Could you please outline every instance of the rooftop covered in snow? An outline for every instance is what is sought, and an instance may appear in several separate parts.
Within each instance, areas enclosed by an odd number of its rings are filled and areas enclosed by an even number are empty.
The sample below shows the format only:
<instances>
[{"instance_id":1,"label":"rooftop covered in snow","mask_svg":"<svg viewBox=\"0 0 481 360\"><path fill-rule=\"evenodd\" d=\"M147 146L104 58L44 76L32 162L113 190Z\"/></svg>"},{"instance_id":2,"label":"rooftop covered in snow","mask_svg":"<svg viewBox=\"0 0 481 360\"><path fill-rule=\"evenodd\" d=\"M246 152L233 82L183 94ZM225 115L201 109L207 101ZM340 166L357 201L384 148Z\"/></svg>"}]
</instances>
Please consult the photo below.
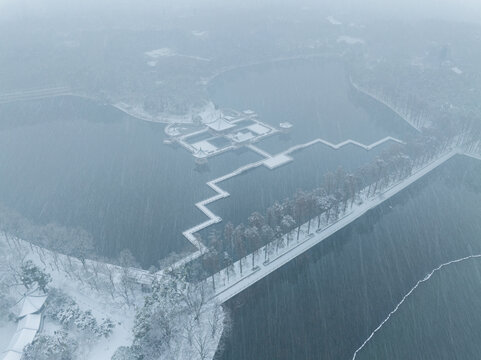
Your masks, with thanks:
<instances>
[{"instance_id":1,"label":"rooftop covered in snow","mask_svg":"<svg viewBox=\"0 0 481 360\"><path fill-rule=\"evenodd\" d=\"M236 125L231 123L224 118L220 118L212 122L206 124L206 126L213 130L217 132L221 132L232 128L236 126Z\"/></svg>"},{"instance_id":2,"label":"rooftop covered in snow","mask_svg":"<svg viewBox=\"0 0 481 360\"><path fill-rule=\"evenodd\" d=\"M42 308L47 298L47 295L41 294L30 294L22 299L21 304L21 310L19 314L18 315L19 319L27 315L32 314L39 312Z\"/></svg>"},{"instance_id":3,"label":"rooftop covered in snow","mask_svg":"<svg viewBox=\"0 0 481 360\"><path fill-rule=\"evenodd\" d=\"M255 136L252 132L248 131L239 131L238 133L232 134L227 135L231 140L237 143L241 143L249 141L255 138Z\"/></svg>"}]
</instances>

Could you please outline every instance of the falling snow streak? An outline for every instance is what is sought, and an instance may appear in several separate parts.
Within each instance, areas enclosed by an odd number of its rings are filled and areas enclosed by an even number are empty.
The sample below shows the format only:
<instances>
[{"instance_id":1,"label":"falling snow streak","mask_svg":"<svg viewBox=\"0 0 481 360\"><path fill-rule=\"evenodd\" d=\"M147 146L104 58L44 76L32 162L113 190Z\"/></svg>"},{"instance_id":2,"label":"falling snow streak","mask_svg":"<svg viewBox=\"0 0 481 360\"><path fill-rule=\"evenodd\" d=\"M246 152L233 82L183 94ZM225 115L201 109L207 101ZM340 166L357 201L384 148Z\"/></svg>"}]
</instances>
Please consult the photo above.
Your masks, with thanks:
<instances>
[{"instance_id":1,"label":"falling snow streak","mask_svg":"<svg viewBox=\"0 0 481 360\"><path fill-rule=\"evenodd\" d=\"M477 255L472 255L461 258L444 263L440 265L429 273L422 279L417 282L413 288L406 294L405 294L401 300L396 306L388 315L374 330L369 336L362 344L353 354L352 360L355 360L357 355L371 340L374 336L390 319L398 310L400 307L415 290L423 283L429 280L435 273L448 266L459 263L469 260L474 259L481 258L481 254L475 254Z\"/></svg>"}]
</instances>

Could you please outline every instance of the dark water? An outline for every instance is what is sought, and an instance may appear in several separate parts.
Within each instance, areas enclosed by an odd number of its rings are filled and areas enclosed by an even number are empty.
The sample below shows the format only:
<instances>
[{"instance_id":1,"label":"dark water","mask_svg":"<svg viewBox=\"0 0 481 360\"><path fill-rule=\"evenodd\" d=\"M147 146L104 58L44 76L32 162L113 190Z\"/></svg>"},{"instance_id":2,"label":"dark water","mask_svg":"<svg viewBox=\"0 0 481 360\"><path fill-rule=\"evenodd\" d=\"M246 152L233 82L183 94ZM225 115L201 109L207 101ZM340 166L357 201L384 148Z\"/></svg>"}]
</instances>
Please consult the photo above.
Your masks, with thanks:
<instances>
[{"instance_id":1,"label":"dark water","mask_svg":"<svg viewBox=\"0 0 481 360\"><path fill-rule=\"evenodd\" d=\"M262 166L240 176L235 177L217 184L230 193L230 197L218 201L209 205L209 208L217 214L221 214L224 221L217 226L210 227L201 232L203 239L207 240L210 232L214 228L221 231L228 220L236 225L242 222L246 225L248 216L255 210L265 214L267 208L275 202L293 196L297 190L310 191L322 185L323 175L330 171L335 171L342 164L343 169L347 171L353 171L363 164L375 158L384 149L388 148L392 143L387 143L369 151L365 150L353 145L348 145L338 150L334 150L326 145L318 144L293 154L294 161L272 171Z\"/></svg>"},{"instance_id":2,"label":"dark water","mask_svg":"<svg viewBox=\"0 0 481 360\"><path fill-rule=\"evenodd\" d=\"M227 307L232 311L233 329L226 339L226 350L217 354L219 359L351 359L354 352L411 288L430 271L443 263L472 254L481 253L481 163L469 158L458 156L383 204L329 238L304 255L293 261L228 302ZM481 260L472 260L445 269L416 291L358 357L358 359L478 359L481 352L481 322L479 309L481 305Z\"/></svg>"},{"instance_id":3,"label":"dark water","mask_svg":"<svg viewBox=\"0 0 481 360\"><path fill-rule=\"evenodd\" d=\"M186 150L164 145L163 125L137 121L110 107L87 100L68 96L49 99L0 105L0 203L19 212L34 223L43 224L54 222L67 227L82 227L93 235L99 254L115 257L124 247L130 249L143 266L149 266L172 252L193 251L192 246L181 236L181 232L207 218L194 207L194 203L214 194L204 183L243 165L261 159L259 155L245 149L224 154L209 160L208 169L197 172L192 157ZM274 124L287 120L296 125L289 136L275 136L257 144L260 148L273 152L320 136L334 142L351 138L370 143L388 135L403 137L410 134L402 120L369 99L351 91L343 66L336 62L300 61L247 69L227 73L217 79L210 89L219 106L256 110L264 121ZM231 198L212 205L213 209L227 220L239 223L253 210L263 210L275 200L281 200L299 188L310 189L318 185L323 172L341 165L347 168L356 168L376 154L379 149L369 152L349 146L336 152L322 145L295 153L295 163L276 170L259 169L224 184L232 194Z\"/></svg>"},{"instance_id":4,"label":"dark water","mask_svg":"<svg viewBox=\"0 0 481 360\"><path fill-rule=\"evenodd\" d=\"M397 136L404 138L413 132L404 121L386 107L359 93L350 86L348 73L340 60L320 58L321 59L297 60L269 63L241 69L225 73L214 80L209 89L215 103L221 107L229 107L237 109L251 109L259 114L260 119L278 127L279 123L287 121L293 124L291 136L280 141L275 138L265 140L262 144L263 149L275 153L294 145L320 137L335 144L350 138L368 144L387 136Z\"/></svg>"},{"instance_id":5,"label":"dark water","mask_svg":"<svg viewBox=\"0 0 481 360\"><path fill-rule=\"evenodd\" d=\"M261 142L258 147L273 154L299 144L308 142L319 137L336 144L350 138L368 144L375 142L387 136L395 136L404 139L413 133L403 120L383 106L360 94L352 89L345 69L341 62L333 59L311 59L280 62L254 66L225 73L214 80L210 88L211 96L220 107L255 110L259 115L260 119L276 126L281 122L288 121L295 125L288 135L274 136ZM275 202L291 196L298 190L310 190L321 185L323 175L329 171L335 171L340 165L346 170L353 170L376 157L384 149L388 148L393 143L387 143L370 151L351 145L335 150L327 146L319 144L293 154L295 161L273 171L261 167L243 175L218 184L232 195L228 198L217 202L209 206L216 214L220 214L225 221L230 221L236 224L246 221L248 216L254 211L265 212L266 208ZM205 240L212 228L222 230L223 224L204 230L201 234Z\"/></svg>"},{"instance_id":6,"label":"dark water","mask_svg":"<svg viewBox=\"0 0 481 360\"><path fill-rule=\"evenodd\" d=\"M192 205L213 193L204 183L246 163L258 160L259 156L251 152L230 152L215 158L209 165L209 172L198 172L190 154L182 149L163 145L163 126L133 120L110 108L76 98L68 97L29 103L30 108L28 112L23 105L0 107L0 119L23 118L30 120L28 126L16 126L0 131L0 202L39 224L52 222L71 227L82 227L94 236L98 251L103 255L114 256L122 249L129 248L144 266L148 266L173 251L188 251L193 249L190 243L182 237L182 231L204 220L205 216ZM69 116L80 113L73 121Z\"/></svg>"}]
</instances>

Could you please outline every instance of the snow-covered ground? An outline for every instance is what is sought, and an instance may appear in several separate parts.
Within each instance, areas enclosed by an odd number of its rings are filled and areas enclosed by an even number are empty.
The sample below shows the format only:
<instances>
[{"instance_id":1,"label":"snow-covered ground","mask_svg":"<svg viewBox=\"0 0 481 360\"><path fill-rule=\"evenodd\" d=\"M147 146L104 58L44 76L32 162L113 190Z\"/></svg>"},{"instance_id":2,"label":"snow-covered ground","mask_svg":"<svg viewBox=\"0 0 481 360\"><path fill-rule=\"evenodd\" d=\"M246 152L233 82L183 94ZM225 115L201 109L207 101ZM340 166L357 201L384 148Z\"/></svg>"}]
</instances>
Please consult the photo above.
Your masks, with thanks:
<instances>
[{"instance_id":1,"label":"snow-covered ground","mask_svg":"<svg viewBox=\"0 0 481 360\"><path fill-rule=\"evenodd\" d=\"M263 162L264 166L265 166L271 170L284 165L294 160L293 159L293 158L287 155L283 154L278 154L278 155L271 157L268 158Z\"/></svg>"},{"instance_id":2,"label":"snow-covered ground","mask_svg":"<svg viewBox=\"0 0 481 360\"><path fill-rule=\"evenodd\" d=\"M201 39L206 39L208 37L209 33L208 31L194 30L190 33L194 36Z\"/></svg>"},{"instance_id":3,"label":"snow-covered ground","mask_svg":"<svg viewBox=\"0 0 481 360\"><path fill-rule=\"evenodd\" d=\"M174 124L192 124L194 116L200 116L202 122L206 123L214 121L223 116L222 111L215 108L215 105L211 102L206 103L201 109L192 109L192 111L182 115L177 115L165 113L157 114L152 114L145 110L142 105L122 101L112 104L112 106L125 113L140 120L157 123Z\"/></svg>"},{"instance_id":4,"label":"snow-covered ground","mask_svg":"<svg viewBox=\"0 0 481 360\"><path fill-rule=\"evenodd\" d=\"M168 48L158 48L160 49L156 49L144 52L144 54L148 57L152 59L158 59L164 57L172 57L176 56L181 57L188 58L201 61L210 61L210 59L198 56L190 55L186 55L177 53L175 50Z\"/></svg>"},{"instance_id":5,"label":"snow-covered ground","mask_svg":"<svg viewBox=\"0 0 481 360\"><path fill-rule=\"evenodd\" d=\"M13 321L1 321L0 324L0 354L7 349L7 347L16 330L17 326ZM0 357L2 356L1 354Z\"/></svg>"},{"instance_id":6,"label":"snow-covered ground","mask_svg":"<svg viewBox=\"0 0 481 360\"><path fill-rule=\"evenodd\" d=\"M113 332L108 338L100 337L92 344L80 341L81 346L77 352L82 360L108 360L120 346L131 346L133 339L133 327L135 319L136 309L142 307L144 300L144 295L139 284L135 284L137 272L144 273L141 269L125 269L112 265L89 260L82 264L78 259L51 252L28 243L20 239L14 239L9 241L2 235L0 241L1 248L10 250L9 259L32 260L36 265L45 270L52 278L49 288L60 289L75 301L81 311L90 311L99 324L104 319L110 319L114 324ZM172 339L172 346L164 359L205 359L212 358L218 346L224 326L225 314L216 302L209 302L204 307L200 315L199 321L192 322L194 315L184 311L182 319L192 321L190 329L196 335L188 341L188 334L184 332L189 328L181 324L177 324L183 330L180 335ZM17 325L13 322L1 322L0 329L2 351L8 344L15 332ZM121 294L123 291L120 287L122 271L128 271L130 278L134 281L132 287L129 287L129 306ZM40 334L51 335L60 328L60 323L45 316L44 326ZM107 287L109 277L118 287ZM77 335L74 330L71 334L74 339Z\"/></svg>"},{"instance_id":7,"label":"snow-covered ground","mask_svg":"<svg viewBox=\"0 0 481 360\"><path fill-rule=\"evenodd\" d=\"M110 359L118 347L123 346L132 342L132 328L134 323L135 311L133 307L128 307L112 299L107 293L97 292L65 277L59 274L55 274L53 285L57 288L61 289L75 300L82 311L91 310L94 317L98 320L109 318L114 322L115 326L111 335L107 338L101 338L90 348L85 350L84 360ZM48 320L45 324L46 331L49 327Z\"/></svg>"},{"instance_id":8,"label":"snow-covered ground","mask_svg":"<svg viewBox=\"0 0 481 360\"><path fill-rule=\"evenodd\" d=\"M149 50L151 51L146 51L145 54L146 55L149 57L156 59L160 57L169 57L177 55L175 54L177 53L173 50L169 48L158 48L160 49Z\"/></svg>"},{"instance_id":9,"label":"snow-covered ground","mask_svg":"<svg viewBox=\"0 0 481 360\"><path fill-rule=\"evenodd\" d=\"M183 115L177 115L169 114L165 113L156 115L150 113L145 110L142 105L138 104L131 104L124 102L118 102L111 105L121 111L127 114L140 120L151 122L168 124L171 123L192 123L192 114L188 113Z\"/></svg>"},{"instance_id":10,"label":"snow-covered ground","mask_svg":"<svg viewBox=\"0 0 481 360\"><path fill-rule=\"evenodd\" d=\"M202 124L207 124L212 123L224 117L222 112L221 110L216 108L213 102L209 102L196 114L200 117Z\"/></svg>"},{"instance_id":11,"label":"snow-covered ground","mask_svg":"<svg viewBox=\"0 0 481 360\"><path fill-rule=\"evenodd\" d=\"M335 25L337 26L342 25L342 22L341 22L335 18L335 17L331 15L332 16L328 16L326 19L330 24Z\"/></svg>"},{"instance_id":12,"label":"snow-covered ground","mask_svg":"<svg viewBox=\"0 0 481 360\"><path fill-rule=\"evenodd\" d=\"M192 144L192 147L199 151L201 151L206 154L212 153L216 151L217 151L217 147L213 145L209 142L205 140Z\"/></svg>"},{"instance_id":13,"label":"snow-covered ground","mask_svg":"<svg viewBox=\"0 0 481 360\"><path fill-rule=\"evenodd\" d=\"M455 73L459 75L461 75L463 72L460 68L456 67L452 67L451 70Z\"/></svg>"},{"instance_id":14,"label":"snow-covered ground","mask_svg":"<svg viewBox=\"0 0 481 360\"><path fill-rule=\"evenodd\" d=\"M364 44L366 42L363 39L349 36L345 35L341 36L340 35L337 39L337 43L344 43L350 45L360 44Z\"/></svg>"},{"instance_id":15,"label":"snow-covered ground","mask_svg":"<svg viewBox=\"0 0 481 360\"><path fill-rule=\"evenodd\" d=\"M247 129L248 129L258 135L263 135L268 133L272 130L270 129L257 123L247 127Z\"/></svg>"},{"instance_id":16,"label":"snow-covered ground","mask_svg":"<svg viewBox=\"0 0 481 360\"><path fill-rule=\"evenodd\" d=\"M193 322L193 328L185 330L182 336L177 337L177 340L172 348L173 352L164 356L166 360L188 359L193 360L204 360L213 359L216 352L219 346L223 332L229 330L225 328L226 322L226 313L216 303L210 302L201 314L198 322ZM189 341L189 333L193 338ZM215 331L213 331L213 325L216 326Z\"/></svg>"},{"instance_id":17,"label":"snow-covered ground","mask_svg":"<svg viewBox=\"0 0 481 360\"><path fill-rule=\"evenodd\" d=\"M51 288L61 289L68 295L74 299L82 310L91 310L94 317L98 320L109 318L116 324L110 337L106 338L101 338L91 348L81 349L83 353L82 358L86 360L109 359L118 347L132 342L132 329L135 313L133 305L129 307L118 297L113 299L106 289L97 290L88 285L82 278L87 278L86 273L82 273L82 264L78 259L72 258L70 260L74 269L71 274L57 269L51 252L32 246L29 246L27 242L17 239L11 249L12 254L16 252L24 256L23 260L31 260L46 271L52 278ZM45 321L45 332L53 332L52 327L56 328L57 324ZM67 262L67 256L58 255L57 263ZM135 303L141 304L142 295L139 290L136 295ZM8 246L4 236L0 236L0 241L4 246ZM5 335L11 332L10 325L3 330ZM79 274L77 279L73 278L73 272Z\"/></svg>"}]
</instances>

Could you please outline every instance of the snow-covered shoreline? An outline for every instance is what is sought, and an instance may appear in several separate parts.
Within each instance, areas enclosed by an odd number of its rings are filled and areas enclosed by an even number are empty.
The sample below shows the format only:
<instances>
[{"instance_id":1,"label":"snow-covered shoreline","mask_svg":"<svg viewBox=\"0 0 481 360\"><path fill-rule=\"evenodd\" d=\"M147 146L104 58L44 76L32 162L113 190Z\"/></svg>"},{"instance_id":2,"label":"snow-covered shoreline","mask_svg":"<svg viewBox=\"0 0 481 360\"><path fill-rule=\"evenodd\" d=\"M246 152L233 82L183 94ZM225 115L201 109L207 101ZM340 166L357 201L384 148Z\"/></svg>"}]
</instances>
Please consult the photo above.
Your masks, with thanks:
<instances>
[{"instance_id":1,"label":"snow-covered shoreline","mask_svg":"<svg viewBox=\"0 0 481 360\"><path fill-rule=\"evenodd\" d=\"M151 274L141 269L133 268L123 268L119 266L92 260L81 261L77 258L57 253L32 244L24 240L11 236L0 235L0 245L10 252L9 256L19 258L23 261L29 260L46 271L52 278L51 288L60 289L73 299L82 311L90 311L96 319L111 319L115 325L111 334L108 338L99 338L97 342L86 348L79 349L82 353L82 359L89 360L110 359L118 348L132 344L136 310L142 306L145 294L142 293L140 284L149 284L155 279L162 281L162 277ZM168 355L167 359L200 359L200 350L210 359L214 356L222 335L226 318L225 314L219 304L211 301L207 303L200 314L199 320L195 324L196 335L193 341L186 341L191 334L187 334L185 328L178 336L173 339L172 348ZM45 320L39 335L52 334L58 325L49 320ZM132 286L125 290L132 294L128 303L120 294L125 292L121 287L126 275L132 282ZM14 326L10 323L1 327L9 330L8 324ZM214 320L216 332L212 331ZM186 317L192 316L186 313ZM9 331L4 333L11 335ZM112 285L107 288L108 283Z\"/></svg>"},{"instance_id":2,"label":"snow-covered shoreline","mask_svg":"<svg viewBox=\"0 0 481 360\"><path fill-rule=\"evenodd\" d=\"M134 307L128 307L120 298L114 299L105 288L94 289L89 283L89 277L99 276L98 283L103 274L100 266L112 272L113 281L120 282L120 267L87 259L83 265L79 259L56 253L39 247L24 240L12 237L7 238L0 234L0 241L2 245L9 249L11 254L21 254L22 261L30 260L38 266L44 267L46 272L51 275L52 281L51 286L60 289L73 298L82 310L89 311L98 319L105 318L110 318L116 325L110 337L101 339L83 354L85 360L110 359L116 348L132 340L131 330L134 322ZM141 294L137 292L137 299L132 301L140 305ZM46 321L44 328L39 334L47 327L47 332L49 325ZM68 272L62 269L71 268ZM97 275L92 274L97 271Z\"/></svg>"},{"instance_id":3,"label":"snow-covered shoreline","mask_svg":"<svg viewBox=\"0 0 481 360\"><path fill-rule=\"evenodd\" d=\"M109 104L116 109L132 117L143 121L156 123L167 124L177 123L180 124L188 124L192 123L192 114L181 115L163 114L158 116L152 115L139 106L130 105L124 102L117 102L117 103Z\"/></svg>"},{"instance_id":4,"label":"snow-covered shoreline","mask_svg":"<svg viewBox=\"0 0 481 360\"><path fill-rule=\"evenodd\" d=\"M390 109L390 110L396 114L406 122L411 127L418 132L421 132L421 130L424 126L426 122L426 119L423 119L421 115L417 119L413 119L411 115L407 111L403 111L393 104L387 100L367 89L356 83L351 79L350 80L352 87L361 93L371 98Z\"/></svg>"}]
</instances>

